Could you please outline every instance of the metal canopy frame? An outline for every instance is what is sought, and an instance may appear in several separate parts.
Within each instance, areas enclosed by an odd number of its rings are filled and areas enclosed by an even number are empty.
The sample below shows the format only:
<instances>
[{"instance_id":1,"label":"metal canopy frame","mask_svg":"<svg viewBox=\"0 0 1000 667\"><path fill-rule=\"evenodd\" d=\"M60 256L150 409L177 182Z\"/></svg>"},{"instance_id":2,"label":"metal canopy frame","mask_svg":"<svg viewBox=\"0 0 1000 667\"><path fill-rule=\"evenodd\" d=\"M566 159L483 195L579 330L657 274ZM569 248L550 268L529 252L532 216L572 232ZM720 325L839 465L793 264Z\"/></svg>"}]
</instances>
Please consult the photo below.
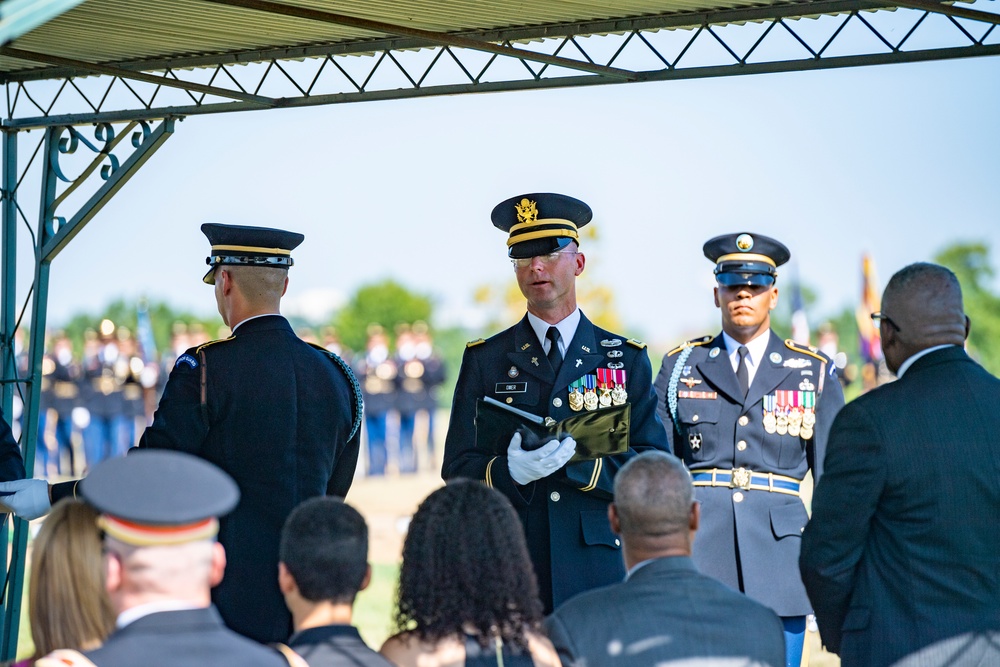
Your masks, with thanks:
<instances>
[{"instance_id":1,"label":"metal canopy frame","mask_svg":"<svg viewBox=\"0 0 1000 667\"><path fill-rule=\"evenodd\" d=\"M1000 54L1000 14L926 0L902 0L888 4L871 0L820 0L707 11L672 12L657 15L454 32L438 32L265 0L203 0L204 4L353 28L367 37L335 42L117 62L93 62L12 46L4 32L0 56L21 62L25 68L0 73L6 96L0 128L2 135L2 303L0 310L0 356L3 409L9 416L15 390L24 397L25 425L21 440L27 472L32 473L36 439L50 265L54 258L171 135L177 118L203 114L457 94L658 81L924 61ZM23 224L31 236L34 272L27 369L16 368L14 338L27 303L19 311L16 300L17 229ZM0 660L15 657L28 525L16 519L0 650ZM18 139L29 130L43 130L25 165L20 167ZM38 216L26 214L24 193L38 181ZM52 0L43 19L51 18L53 6L73 7L79 0ZM20 17L26 31L41 21ZM20 0L0 0L1 9Z\"/></svg>"}]
</instances>

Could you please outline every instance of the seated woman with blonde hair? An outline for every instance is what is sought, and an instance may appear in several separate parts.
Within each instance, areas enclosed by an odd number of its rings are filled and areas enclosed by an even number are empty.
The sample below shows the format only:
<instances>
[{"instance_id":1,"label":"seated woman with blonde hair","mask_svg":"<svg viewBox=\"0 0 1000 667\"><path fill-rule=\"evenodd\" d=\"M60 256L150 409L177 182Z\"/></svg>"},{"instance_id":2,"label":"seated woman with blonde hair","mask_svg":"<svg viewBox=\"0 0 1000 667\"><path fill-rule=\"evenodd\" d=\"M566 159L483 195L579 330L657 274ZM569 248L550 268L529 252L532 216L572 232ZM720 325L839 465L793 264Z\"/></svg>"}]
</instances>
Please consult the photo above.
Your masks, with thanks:
<instances>
[{"instance_id":1,"label":"seated woman with blonde hair","mask_svg":"<svg viewBox=\"0 0 1000 667\"><path fill-rule=\"evenodd\" d=\"M542 607L521 524L512 506L504 496L479 482L459 479L432 493L420 505L411 522L404 544L395 616L396 634L386 641L379 652L400 667L447 667L464 665L514 667L526 666L551 667L560 665L555 649L542 632Z\"/></svg>"},{"instance_id":2,"label":"seated woman with blonde hair","mask_svg":"<svg viewBox=\"0 0 1000 667\"><path fill-rule=\"evenodd\" d=\"M91 507L77 500L65 499L56 504L46 518L32 545L31 567L28 598L30 627L35 648L32 658L16 663L15 667L36 664L36 660L58 649L73 649L88 650L98 647L114 628L115 615L104 585L104 572L101 535L96 523L98 513Z\"/></svg>"}]
</instances>

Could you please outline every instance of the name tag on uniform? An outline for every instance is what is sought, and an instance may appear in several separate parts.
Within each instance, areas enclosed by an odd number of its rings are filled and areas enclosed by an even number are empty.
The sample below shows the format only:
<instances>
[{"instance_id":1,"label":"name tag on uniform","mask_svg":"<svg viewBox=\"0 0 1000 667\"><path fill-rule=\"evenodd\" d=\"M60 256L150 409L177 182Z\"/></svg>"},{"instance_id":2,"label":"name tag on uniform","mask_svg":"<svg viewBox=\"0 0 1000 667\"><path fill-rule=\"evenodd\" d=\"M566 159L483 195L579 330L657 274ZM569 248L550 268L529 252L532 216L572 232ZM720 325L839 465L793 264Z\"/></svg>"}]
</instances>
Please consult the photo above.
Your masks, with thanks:
<instances>
[{"instance_id":1,"label":"name tag on uniform","mask_svg":"<svg viewBox=\"0 0 1000 667\"><path fill-rule=\"evenodd\" d=\"M495 394L502 394L525 393L527 389L527 382L516 382L512 383L497 383L495 389Z\"/></svg>"},{"instance_id":2,"label":"name tag on uniform","mask_svg":"<svg viewBox=\"0 0 1000 667\"><path fill-rule=\"evenodd\" d=\"M711 391L678 391L678 398L707 399L717 399L717 392Z\"/></svg>"}]
</instances>

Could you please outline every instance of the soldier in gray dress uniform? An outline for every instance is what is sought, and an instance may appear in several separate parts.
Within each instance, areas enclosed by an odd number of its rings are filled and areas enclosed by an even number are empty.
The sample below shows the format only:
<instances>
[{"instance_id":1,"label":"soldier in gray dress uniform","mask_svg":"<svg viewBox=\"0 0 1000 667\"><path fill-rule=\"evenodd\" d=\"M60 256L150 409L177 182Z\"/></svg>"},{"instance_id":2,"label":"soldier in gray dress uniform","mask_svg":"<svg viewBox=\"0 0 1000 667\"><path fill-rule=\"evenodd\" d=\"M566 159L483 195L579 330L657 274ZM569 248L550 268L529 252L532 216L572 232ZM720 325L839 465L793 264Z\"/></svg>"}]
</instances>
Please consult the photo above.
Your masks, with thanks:
<instances>
[{"instance_id":1,"label":"soldier in gray dress uniform","mask_svg":"<svg viewBox=\"0 0 1000 667\"><path fill-rule=\"evenodd\" d=\"M801 535L808 519L800 494L801 481L809 470L819 480L829 429L844 400L833 362L819 350L779 338L770 328L770 311L778 304L777 267L787 262L791 254L782 243L759 234L741 233L715 237L704 244L704 253L716 266L715 304L720 308L723 333L688 341L665 355L655 386L659 399L657 408L675 452L690 468L704 519L692 554L699 570L771 607L786 623L788 665L800 664L806 617L812 610L797 569Z\"/></svg>"}]
</instances>

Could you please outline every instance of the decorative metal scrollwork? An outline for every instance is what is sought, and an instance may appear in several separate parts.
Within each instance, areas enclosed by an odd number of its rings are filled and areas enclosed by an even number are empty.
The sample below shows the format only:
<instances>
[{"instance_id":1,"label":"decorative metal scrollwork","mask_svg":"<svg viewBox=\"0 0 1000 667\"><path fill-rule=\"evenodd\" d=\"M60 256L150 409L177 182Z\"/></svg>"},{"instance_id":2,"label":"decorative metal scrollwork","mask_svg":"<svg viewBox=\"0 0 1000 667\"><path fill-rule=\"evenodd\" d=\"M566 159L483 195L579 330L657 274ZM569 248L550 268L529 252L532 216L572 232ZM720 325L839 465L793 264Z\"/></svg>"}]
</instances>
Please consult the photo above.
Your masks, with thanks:
<instances>
[{"instance_id":1,"label":"decorative metal scrollwork","mask_svg":"<svg viewBox=\"0 0 1000 667\"><path fill-rule=\"evenodd\" d=\"M61 182L70 184L57 194L53 188L51 204L47 207L43 228L43 238L49 238L57 233L66 222L66 218L55 214L59 206L64 201L97 171L103 181L107 181L120 169L122 162L114 151L120 147L124 138L129 135L132 149L139 150L150 139L152 132L147 121L132 121L119 133L110 122L97 123L93 127L93 141L86 136L82 128L75 126L58 126L50 129L47 164L53 176ZM82 146L94 156L83 165L76 161L77 173L72 176L66 164L66 156L77 156L77 151ZM85 157L86 151L80 151Z\"/></svg>"}]
</instances>

